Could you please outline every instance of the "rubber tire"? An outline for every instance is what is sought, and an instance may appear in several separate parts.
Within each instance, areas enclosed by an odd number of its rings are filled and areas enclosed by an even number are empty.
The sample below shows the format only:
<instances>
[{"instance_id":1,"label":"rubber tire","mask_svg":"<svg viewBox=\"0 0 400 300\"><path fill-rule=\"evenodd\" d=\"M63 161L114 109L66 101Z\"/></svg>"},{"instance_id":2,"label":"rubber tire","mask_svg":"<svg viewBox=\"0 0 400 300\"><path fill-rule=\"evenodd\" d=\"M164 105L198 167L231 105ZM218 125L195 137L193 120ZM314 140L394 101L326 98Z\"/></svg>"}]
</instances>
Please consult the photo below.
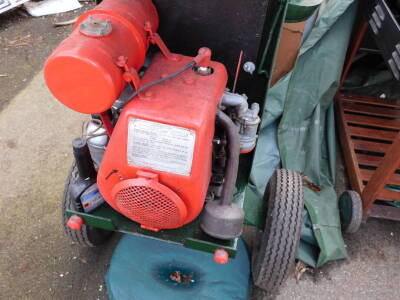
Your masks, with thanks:
<instances>
[{"instance_id":1,"label":"rubber tire","mask_svg":"<svg viewBox=\"0 0 400 300\"><path fill-rule=\"evenodd\" d=\"M293 269L297 250L299 245L304 208L303 189L302 179L301 175L293 171L282 169L277 169L272 176L267 187L264 198L267 203L267 212L265 228L263 232L259 234L258 245L255 245L252 261L252 270L254 285L267 292L270 296L275 295L281 285Z\"/></svg>"},{"instance_id":2,"label":"rubber tire","mask_svg":"<svg viewBox=\"0 0 400 300\"><path fill-rule=\"evenodd\" d=\"M113 232L90 226L82 225L81 230L73 230L68 227L67 224L68 219L65 213L66 209L73 210L77 210L75 202L70 196L69 190L71 185L78 179L78 172L76 164L74 162L70 170L65 187L63 196L62 205L62 222L64 230L67 235L72 241L77 243L82 246L89 247L94 247L102 244L106 242L111 236Z\"/></svg>"},{"instance_id":3,"label":"rubber tire","mask_svg":"<svg viewBox=\"0 0 400 300\"><path fill-rule=\"evenodd\" d=\"M342 231L346 233L356 233L359 229L361 225L363 218L363 214L362 201L360 195L355 191L351 190L347 190L340 195L339 202L339 208L341 220L342 227ZM351 210L350 215L350 220L345 220L344 214L345 214L344 210L346 209L346 205L343 201L350 200L349 207Z\"/></svg>"}]
</instances>

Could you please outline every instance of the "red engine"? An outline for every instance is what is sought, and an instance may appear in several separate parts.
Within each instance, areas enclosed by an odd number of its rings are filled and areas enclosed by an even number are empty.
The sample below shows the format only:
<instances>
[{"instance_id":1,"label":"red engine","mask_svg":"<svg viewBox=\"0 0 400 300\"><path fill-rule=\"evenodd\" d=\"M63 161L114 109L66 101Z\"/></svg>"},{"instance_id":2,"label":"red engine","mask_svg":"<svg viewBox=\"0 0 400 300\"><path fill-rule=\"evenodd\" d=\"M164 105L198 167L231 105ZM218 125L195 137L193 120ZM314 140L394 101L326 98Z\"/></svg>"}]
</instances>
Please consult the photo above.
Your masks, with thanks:
<instances>
[{"instance_id":1,"label":"red engine","mask_svg":"<svg viewBox=\"0 0 400 300\"><path fill-rule=\"evenodd\" d=\"M205 210L205 222L200 226L212 236L229 239L240 235L243 221L243 211L232 203L233 191L236 178L239 152L247 152L254 148L258 123L258 106L249 108L245 96L225 92L227 73L223 64L211 61L211 51L206 48L200 49L196 57L171 54L156 32L158 25L157 13L150 0L104 0L100 5L80 18L72 34L56 50L47 61L45 68L45 77L47 84L57 99L74 110L85 113L100 114L110 137L102 140L105 152L98 161L97 185L103 198L118 212L152 230L178 228L194 220L203 208L213 170L217 169L221 188L214 194L220 197L220 201L212 201ZM139 71L144 63L149 43L156 44L161 51L151 58L150 66L139 76ZM212 144L215 137L216 116L218 116L220 145L217 150ZM88 163L75 155L80 171ZM123 91L127 91L126 86L131 88L130 94L124 101ZM229 108L229 114L236 123L218 108ZM90 149L93 159L97 155Z\"/></svg>"},{"instance_id":2,"label":"red engine","mask_svg":"<svg viewBox=\"0 0 400 300\"><path fill-rule=\"evenodd\" d=\"M126 216L147 227L160 228L177 228L191 221L198 216L203 206L211 175L212 142L214 134L215 115L227 81L227 75L224 65L212 61L209 66L214 71L207 76L203 76L190 69L179 76L147 89L125 107L114 130L98 174L98 183L101 193L112 207ZM179 61L169 61L159 53L153 60L152 64L141 81L142 86L158 80L167 74L172 74L194 60L190 57L179 56Z\"/></svg>"}]
</instances>

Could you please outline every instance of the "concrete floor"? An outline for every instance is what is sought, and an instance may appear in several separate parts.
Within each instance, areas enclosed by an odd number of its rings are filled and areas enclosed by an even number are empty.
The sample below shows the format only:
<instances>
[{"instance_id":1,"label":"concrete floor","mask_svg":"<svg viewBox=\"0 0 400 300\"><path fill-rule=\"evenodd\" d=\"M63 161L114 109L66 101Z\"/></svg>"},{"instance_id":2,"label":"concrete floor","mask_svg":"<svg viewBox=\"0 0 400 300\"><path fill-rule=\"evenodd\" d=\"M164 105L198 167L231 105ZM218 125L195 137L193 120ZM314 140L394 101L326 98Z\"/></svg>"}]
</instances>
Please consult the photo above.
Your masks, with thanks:
<instances>
[{"instance_id":1,"label":"concrete floor","mask_svg":"<svg viewBox=\"0 0 400 300\"><path fill-rule=\"evenodd\" d=\"M61 226L60 201L67 171L72 161L70 140L80 134L81 122L85 117L65 108L51 97L46 88L40 72L20 94L16 96L0 114L0 228L0 299L90 299L105 298L105 288L101 289L100 285L104 286L103 277L113 247L113 243L103 248L95 249L85 249L71 243L65 236Z\"/></svg>"}]
</instances>

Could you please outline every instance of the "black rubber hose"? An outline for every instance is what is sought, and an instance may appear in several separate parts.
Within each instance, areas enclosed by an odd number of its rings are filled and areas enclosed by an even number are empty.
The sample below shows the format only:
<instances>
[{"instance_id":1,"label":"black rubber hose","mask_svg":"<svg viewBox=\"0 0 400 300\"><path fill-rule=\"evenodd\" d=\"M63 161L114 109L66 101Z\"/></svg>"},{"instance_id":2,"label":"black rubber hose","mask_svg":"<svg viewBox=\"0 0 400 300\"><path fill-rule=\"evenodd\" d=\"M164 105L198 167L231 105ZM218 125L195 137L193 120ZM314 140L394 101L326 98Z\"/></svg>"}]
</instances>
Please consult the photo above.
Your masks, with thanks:
<instances>
[{"instance_id":1,"label":"black rubber hose","mask_svg":"<svg viewBox=\"0 0 400 300\"><path fill-rule=\"evenodd\" d=\"M152 86L173 78L189 69L193 67L196 63L193 61L184 66L183 68L176 72L169 75L165 77L150 83L141 87L137 90L133 92L129 98L130 100L137 96L139 93Z\"/></svg>"},{"instance_id":2,"label":"black rubber hose","mask_svg":"<svg viewBox=\"0 0 400 300\"><path fill-rule=\"evenodd\" d=\"M239 163L240 147L240 138L237 126L233 122L222 110L218 110L217 115L217 121L223 128L226 134L228 142L227 149L228 147L228 156L225 174L223 189L221 195L221 205L229 205L232 203L233 197L237 176Z\"/></svg>"}]
</instances>

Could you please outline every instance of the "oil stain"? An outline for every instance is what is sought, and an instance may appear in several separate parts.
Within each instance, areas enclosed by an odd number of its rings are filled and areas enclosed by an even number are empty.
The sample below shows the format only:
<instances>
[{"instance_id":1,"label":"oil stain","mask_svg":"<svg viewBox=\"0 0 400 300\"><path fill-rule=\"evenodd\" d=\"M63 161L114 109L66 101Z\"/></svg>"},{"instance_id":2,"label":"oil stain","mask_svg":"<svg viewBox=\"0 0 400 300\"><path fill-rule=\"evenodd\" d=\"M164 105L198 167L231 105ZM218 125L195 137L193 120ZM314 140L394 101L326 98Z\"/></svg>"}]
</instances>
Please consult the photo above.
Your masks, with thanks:
<instances>
[{"instance_id":1,"label":"oil stain","mask_svg":"<svg viewBox=\"0 0 400 300\"><path fill-rule=\"evenodd\" d=\"M15 140L10 139L6 141L6 145L9 149L13 149L17 148L17 144Z\"/></svg>"}]
</instances>

